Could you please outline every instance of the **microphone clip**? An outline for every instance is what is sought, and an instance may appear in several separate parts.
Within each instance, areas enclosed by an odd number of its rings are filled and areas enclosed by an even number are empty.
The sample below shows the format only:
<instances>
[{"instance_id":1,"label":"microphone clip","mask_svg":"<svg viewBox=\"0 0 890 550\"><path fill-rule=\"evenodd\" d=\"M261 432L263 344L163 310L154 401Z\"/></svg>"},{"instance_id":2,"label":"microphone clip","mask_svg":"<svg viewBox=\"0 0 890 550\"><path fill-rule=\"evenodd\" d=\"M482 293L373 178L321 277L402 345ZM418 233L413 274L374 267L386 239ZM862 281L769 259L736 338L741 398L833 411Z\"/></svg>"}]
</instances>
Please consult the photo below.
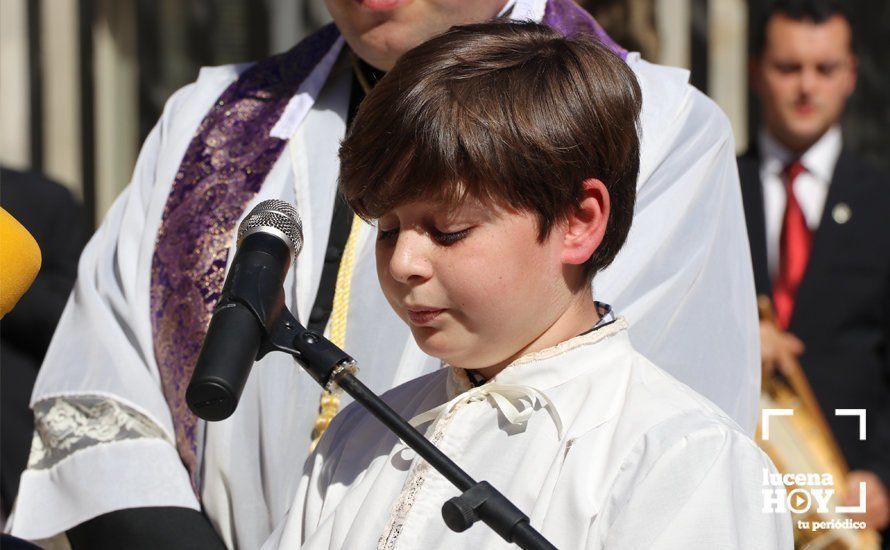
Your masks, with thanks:
<instances>
[{"instance_id":1,"label":"microphone clip","mask_svg":"<svg viewBox=\"0 0 890 550\"><path fill-rule=\"evenodd\" d=\"M270 351L281 351L289 354L323 387L329 391L335 391L339 380L348 373L355 374L358 370L356 361L350 356L323 336L302 326L287 308L283 308L272 329L262 343L257 357L257 361Z\"/></svg>"}]
</instances>

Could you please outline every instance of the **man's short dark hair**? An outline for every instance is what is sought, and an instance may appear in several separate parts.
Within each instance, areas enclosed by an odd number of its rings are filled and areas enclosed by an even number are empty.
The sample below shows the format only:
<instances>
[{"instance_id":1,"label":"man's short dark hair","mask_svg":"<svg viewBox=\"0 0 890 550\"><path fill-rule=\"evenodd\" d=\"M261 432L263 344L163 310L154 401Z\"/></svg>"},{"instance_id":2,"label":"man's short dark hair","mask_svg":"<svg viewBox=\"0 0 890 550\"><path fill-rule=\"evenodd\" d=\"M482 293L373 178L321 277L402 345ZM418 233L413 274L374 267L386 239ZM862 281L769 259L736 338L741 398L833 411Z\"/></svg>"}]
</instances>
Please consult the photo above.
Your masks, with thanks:
<instances>
[{"instance_id":1,"label":"man's short dark hair","mask_svg":"<svg viewBox=\"0 0 890 550\"><path fill-rule=\"evenodd\" d=\"M818 24L822 24L834 16L840 16L846 20L851 29L851 40L850 45L851 51L855 51L854 33L852 31L852 21L846 8L844 0L774 0L769 2L759 18L758 24L754 29L750 52L752 56L758 58L762 55L766 45L766 29L771 17L781 14L795 21L808 21Z\"/></svg>"},{"instance_id":2,"label":"man's short dark hair","mask_svg":"<svg viewBox=\"0 0 890 550\"><path fill-rule=\"evenodd\" d=\"M340 189L355 212L366 220L376 219L397 206L421 199L441 201L446 208L457 206L465 196L487 203L536 214L540 241L579 204L584 179L600 179L609 191L611 210L603 242L584 266L589 276L610 264L625 240L632 221L639 164L638 118L641 108L641 92L635 76L626 63L594 38L580 36L565 38L547 27L533 23L497 22L456 27L406 53L365 99L341 148Z\"/></svg>"}]
</instances>

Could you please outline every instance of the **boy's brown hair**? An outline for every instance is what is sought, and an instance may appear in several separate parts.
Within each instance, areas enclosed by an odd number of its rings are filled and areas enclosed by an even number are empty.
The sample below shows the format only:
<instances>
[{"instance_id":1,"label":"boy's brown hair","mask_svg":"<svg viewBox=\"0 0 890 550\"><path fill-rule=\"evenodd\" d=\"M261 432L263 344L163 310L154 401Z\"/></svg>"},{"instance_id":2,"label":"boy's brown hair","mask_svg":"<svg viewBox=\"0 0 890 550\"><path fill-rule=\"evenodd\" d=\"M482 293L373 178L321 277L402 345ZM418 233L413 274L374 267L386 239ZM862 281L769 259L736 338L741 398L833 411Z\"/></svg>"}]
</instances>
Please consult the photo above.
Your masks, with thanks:
<instances>
[{"instance_id":1,"label":"boy's brown hair","mask_svg":"<svg viewBox=\"0 0 890 550\"><path fill-rule=\"evenodd\" d=\"M639 163L638 117L641 109L641 93L635 77L625 62L593 38L582 36L566 38L547 27L533 23L498 22L455 27L406 53L364 100L341 148L340 188L351 207L365 220L377 219L393 208L417 200L439 200L444 207L455 206L466 196L511 209L536 213L540 240L579 203L584 179L599 178L609 191L611 210L603 242L584 266L590 275L609 265L626 239L632 220Z\"/></svg>"}]
</instances>

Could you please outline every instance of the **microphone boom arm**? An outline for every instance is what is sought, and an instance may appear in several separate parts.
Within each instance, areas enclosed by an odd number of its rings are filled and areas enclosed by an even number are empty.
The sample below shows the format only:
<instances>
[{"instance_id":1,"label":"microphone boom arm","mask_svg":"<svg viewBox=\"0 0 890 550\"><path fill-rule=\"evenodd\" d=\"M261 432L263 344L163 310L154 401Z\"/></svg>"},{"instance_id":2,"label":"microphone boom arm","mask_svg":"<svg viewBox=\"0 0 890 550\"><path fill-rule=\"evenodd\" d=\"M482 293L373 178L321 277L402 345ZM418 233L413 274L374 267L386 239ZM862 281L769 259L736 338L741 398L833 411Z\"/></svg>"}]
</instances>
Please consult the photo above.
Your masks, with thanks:
<instances>
[{"instance_id":1,"label":"microphone boom arm","mask_svg":"<svg viewBox=\"0 0 890 550\"><path fill-rule=\"evenodd\" d=\"M464 493L460 496L452 498L443 505L442 514L446 524L452 531L463 532L480 519L506 540L528 550L555 550L554 546L529 524L529 518L487 481L477 482L354 376L357 369L355 360L324 337L303 327L287 308L283 306L281 313L260 349L257 359L272 351L280 351L291 354L302 367L325 389L333 390L339 387L373 415L447 479Z\"/></svg>"}]
</instances>

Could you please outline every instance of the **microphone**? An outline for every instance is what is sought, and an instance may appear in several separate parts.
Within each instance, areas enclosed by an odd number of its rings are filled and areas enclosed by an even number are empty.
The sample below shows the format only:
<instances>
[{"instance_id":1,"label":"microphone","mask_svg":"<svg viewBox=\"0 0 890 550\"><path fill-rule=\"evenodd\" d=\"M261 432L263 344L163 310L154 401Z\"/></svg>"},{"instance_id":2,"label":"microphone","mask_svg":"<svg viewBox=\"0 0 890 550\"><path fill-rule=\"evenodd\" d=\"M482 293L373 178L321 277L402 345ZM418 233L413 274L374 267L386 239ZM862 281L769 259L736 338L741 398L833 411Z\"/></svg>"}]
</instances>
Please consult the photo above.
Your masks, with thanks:
<instances>
[{"instance_id":1,"label":"microphone","mask_svg":"<svg viewBox=\"0 0 890 550\"><path fill-rule=\"evenodd\" d=\"M9 312L32 284L41 266L41 255L39 247L32 235L11 215L4 209L0 208L0 318Z\"/></svg>"},{"instance_id":2,"label":"microphone","mask_svg":"<svg viewBox=\"0 0 890 550\"><path fill-rule=\"evenodd\" d=\"M269 350L262 348L280 315L285 311L283 284L288 270L302 249L303 241L301 221L295 209L287 202L272 199L261 202L244 219L238 229L237 251L209 325L186 395L188 406L197 416L206 420L217 421L229 417L235 410L253 364Z\"/></svg>"}]
</instances>

